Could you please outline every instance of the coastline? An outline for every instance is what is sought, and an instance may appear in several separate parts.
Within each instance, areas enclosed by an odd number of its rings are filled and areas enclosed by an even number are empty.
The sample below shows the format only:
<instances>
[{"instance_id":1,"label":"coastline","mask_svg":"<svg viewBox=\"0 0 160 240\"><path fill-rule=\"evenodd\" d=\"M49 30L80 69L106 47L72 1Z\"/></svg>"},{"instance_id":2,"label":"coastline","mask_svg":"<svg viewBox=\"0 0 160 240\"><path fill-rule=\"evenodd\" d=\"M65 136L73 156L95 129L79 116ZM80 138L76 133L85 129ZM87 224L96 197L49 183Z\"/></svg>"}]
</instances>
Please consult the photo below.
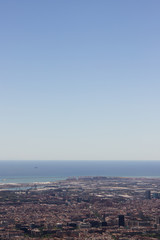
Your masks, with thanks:
<instances>
[{"instance_id":1,"label":"coastline","mask_svg":"<svg viewBox=\"0 0 160 240\"><path fill-rule=\"evenodd\" d=\"M120 181L124 179L124 180L137 181L150 180L156 180L160 179L160 177L158 176L78 176L80 177L75 177L57 178L53 178L57 180L55 181L42 181L22 182L10 182L4 183L6 182L0 182L0 191L18 191L37 190L46 190L53 189L59 185L59 184L64 183L70 185L70 181L71 183L81 181L99 180L105 181L114 181L119 179Z\"/></svg>"}]
</instances>

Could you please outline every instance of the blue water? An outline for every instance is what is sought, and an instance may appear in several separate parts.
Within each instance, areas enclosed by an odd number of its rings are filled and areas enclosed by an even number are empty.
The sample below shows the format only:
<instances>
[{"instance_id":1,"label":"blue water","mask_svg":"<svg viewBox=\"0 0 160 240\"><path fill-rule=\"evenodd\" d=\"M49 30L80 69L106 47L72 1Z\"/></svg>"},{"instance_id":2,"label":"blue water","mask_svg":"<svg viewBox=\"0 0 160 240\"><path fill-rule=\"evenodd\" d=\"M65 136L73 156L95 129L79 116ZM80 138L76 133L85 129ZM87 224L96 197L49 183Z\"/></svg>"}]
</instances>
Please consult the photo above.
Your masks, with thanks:
<instances>
[{"instance_id":1,"label":"blue water","mask_svg":"<svg viewBox=\"0 0 160 240\"><path fill-rule=\"evenodd\" d=\"M9 183L44 182L55 181L60 179L64 179L68 177L79 176L107 176L136 177L160 177L160 161L100 161L102 160L96 161L67 161L69 160L61 161L15 161L0 161L0 183Z\"/></svg>"}]
</instances>

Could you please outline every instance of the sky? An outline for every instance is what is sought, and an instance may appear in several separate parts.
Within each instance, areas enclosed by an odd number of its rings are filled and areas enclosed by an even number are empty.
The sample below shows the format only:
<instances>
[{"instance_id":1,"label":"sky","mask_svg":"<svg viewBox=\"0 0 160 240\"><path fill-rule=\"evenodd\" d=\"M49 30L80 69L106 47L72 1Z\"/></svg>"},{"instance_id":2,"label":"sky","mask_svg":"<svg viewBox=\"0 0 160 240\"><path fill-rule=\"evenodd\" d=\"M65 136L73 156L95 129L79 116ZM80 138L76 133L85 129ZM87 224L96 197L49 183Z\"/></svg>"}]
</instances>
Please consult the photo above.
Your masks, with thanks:
<instances>
[{"instance_id":1,"label":"sky","mask_svg":"<svg viewBox=\"0 0 160 240\"><path fill-rule=\"evenodd\" d=\"M13 0L0 1L0 160L160 160L160 77L160 0L154 0L70 0Z\"/></svg>"}]
</instances>

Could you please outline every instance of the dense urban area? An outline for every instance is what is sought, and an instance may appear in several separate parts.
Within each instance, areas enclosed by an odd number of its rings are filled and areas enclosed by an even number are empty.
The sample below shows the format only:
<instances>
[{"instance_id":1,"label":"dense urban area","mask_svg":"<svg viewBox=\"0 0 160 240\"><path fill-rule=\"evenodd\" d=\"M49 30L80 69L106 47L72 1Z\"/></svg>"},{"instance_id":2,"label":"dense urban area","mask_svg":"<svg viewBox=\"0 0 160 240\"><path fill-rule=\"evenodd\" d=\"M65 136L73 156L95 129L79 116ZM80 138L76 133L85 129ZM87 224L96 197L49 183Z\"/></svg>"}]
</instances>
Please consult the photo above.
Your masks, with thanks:
<instances>
[{"instance_id":1,"label":"dense urban area","mask_svg":"<svg viewBox=\"0 0 160 240\"><path fill-rule=\"evenodd\" d=\"M160 239L160 178L134 178L112 177L81 177L79 178L71 178L52 183L22 184L1 184L0 188L0 239L28 240L41 239L48 240L52 239L81 240L85 239L100 240L106 239L111 240L139 240Z\"/></svg>"}]
</instances>

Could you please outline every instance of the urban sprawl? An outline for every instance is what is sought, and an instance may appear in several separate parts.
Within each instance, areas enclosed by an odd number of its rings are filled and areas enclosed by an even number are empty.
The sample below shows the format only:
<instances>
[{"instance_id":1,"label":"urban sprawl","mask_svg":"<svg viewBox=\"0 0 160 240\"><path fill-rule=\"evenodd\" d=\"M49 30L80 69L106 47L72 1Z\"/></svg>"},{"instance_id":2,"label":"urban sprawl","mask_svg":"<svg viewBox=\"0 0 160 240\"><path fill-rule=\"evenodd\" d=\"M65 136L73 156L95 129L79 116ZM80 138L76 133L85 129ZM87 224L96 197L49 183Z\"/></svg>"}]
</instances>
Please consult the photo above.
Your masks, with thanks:
<instances>
[{"instance_id":1,"label":"urban sprawl","mask_svg":"<svg viewBox=\"0 0 160 240\"><path fill-rule=\"evenodd\" d=\"M160 178L135 178L113 177L81 177L77 178L70 178L56 182L49 183L25 184L0 184L0 240L35 240L39 239L50 240L52 239L59 240L63 239L68 240L101 240L105 239L112 240L151 240L160 239Z\"/></svg>"}]
</instances>

